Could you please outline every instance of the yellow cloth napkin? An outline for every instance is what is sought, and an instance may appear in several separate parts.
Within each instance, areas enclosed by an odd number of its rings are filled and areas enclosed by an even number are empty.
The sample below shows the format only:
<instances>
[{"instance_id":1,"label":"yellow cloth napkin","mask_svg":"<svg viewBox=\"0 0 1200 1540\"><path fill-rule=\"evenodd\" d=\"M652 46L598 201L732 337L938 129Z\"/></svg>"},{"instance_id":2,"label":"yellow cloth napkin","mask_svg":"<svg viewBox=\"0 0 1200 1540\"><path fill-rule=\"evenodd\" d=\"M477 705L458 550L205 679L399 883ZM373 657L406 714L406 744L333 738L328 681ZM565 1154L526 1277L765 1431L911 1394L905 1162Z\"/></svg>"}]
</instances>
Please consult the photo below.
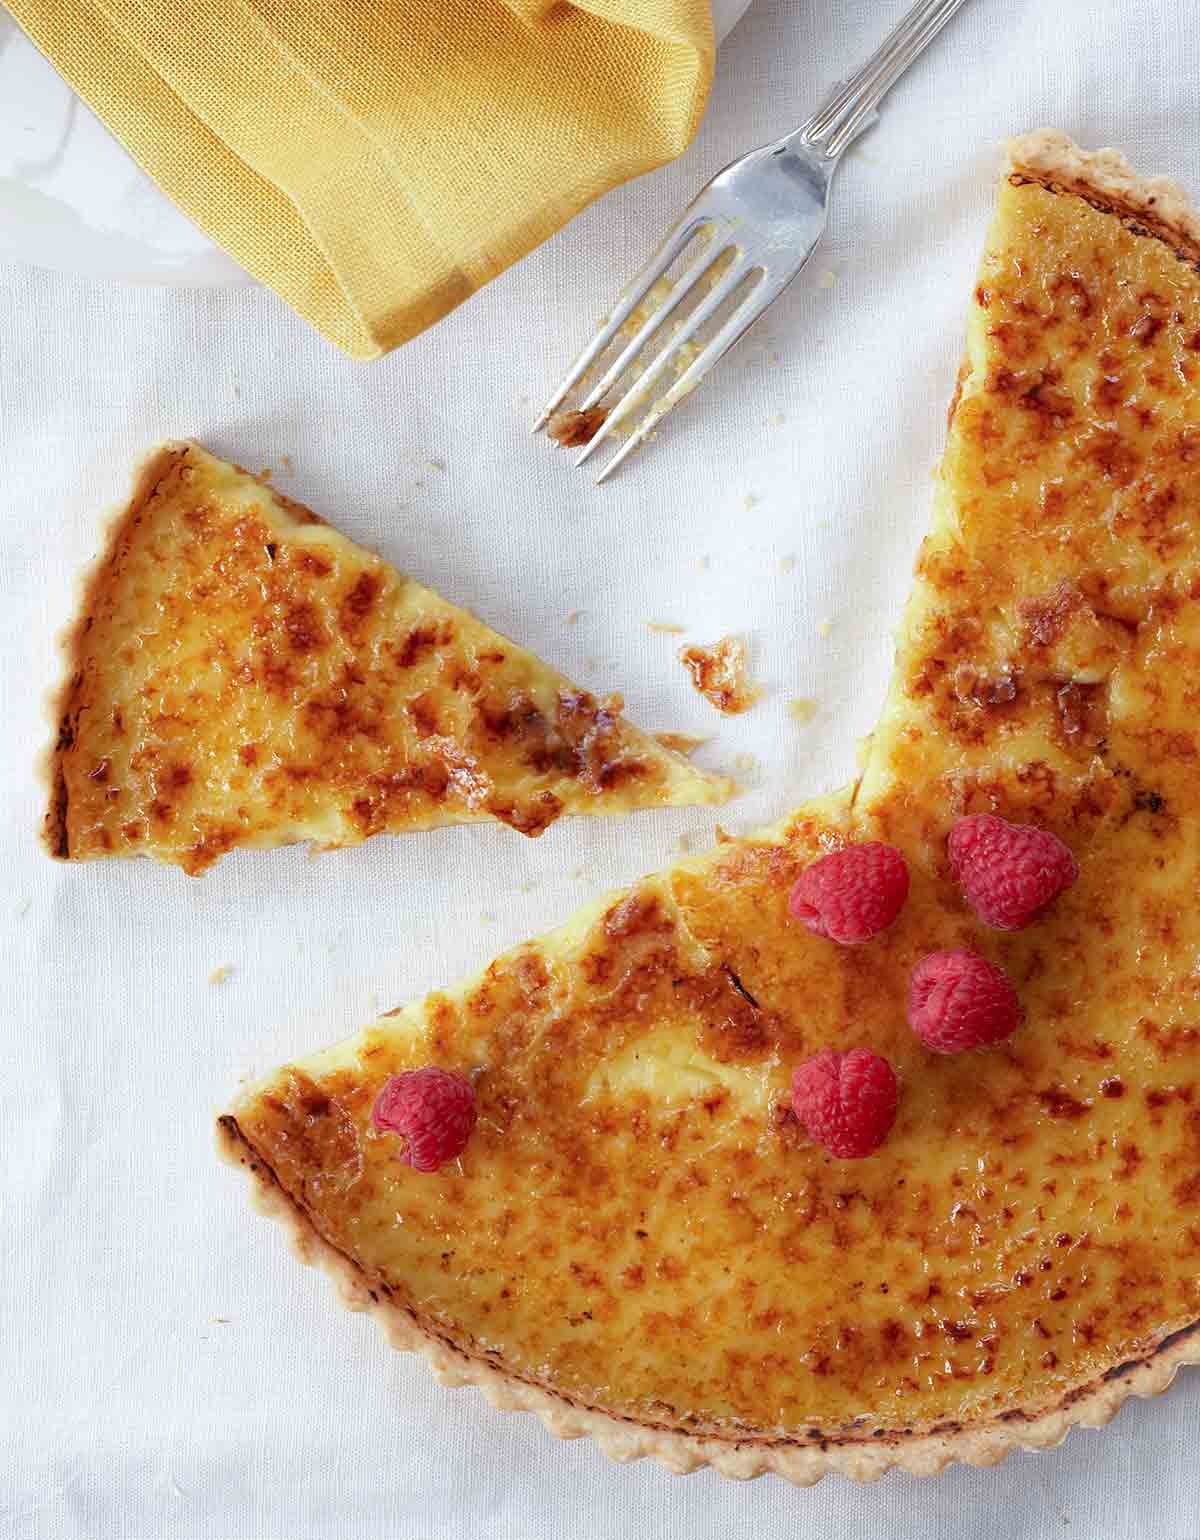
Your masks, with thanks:
<instances>
[{"instance_id":1,"label":"yellow cloth napkin","mask_svg":"<svg viewBox=\"0 0 1200 1540\"><path fill-rule=\"evenodd\" d=\"M18 22L164 191L220 244L329 338L357 358L375 357L418 334L547 237L602 192L679 154L691 140L706 101L714 52L708 0L171 0L5 0Z\"/></svg>"}]
</instances>

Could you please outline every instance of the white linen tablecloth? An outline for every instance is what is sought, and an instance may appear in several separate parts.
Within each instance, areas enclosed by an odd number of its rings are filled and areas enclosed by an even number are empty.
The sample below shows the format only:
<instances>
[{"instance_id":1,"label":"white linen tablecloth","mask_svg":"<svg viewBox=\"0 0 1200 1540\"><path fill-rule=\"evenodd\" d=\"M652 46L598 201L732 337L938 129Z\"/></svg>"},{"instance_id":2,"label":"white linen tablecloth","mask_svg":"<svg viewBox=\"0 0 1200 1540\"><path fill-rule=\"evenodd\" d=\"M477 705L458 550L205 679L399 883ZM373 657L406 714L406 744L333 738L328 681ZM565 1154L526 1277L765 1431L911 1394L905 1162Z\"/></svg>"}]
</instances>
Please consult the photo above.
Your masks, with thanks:
<instances>
[{"instance_id":1,"label":"white linen tablecloth","mask_svg":"<svg viewBox=\"0 0 1200 1540\"><path fill-rule=\"evenodd\" d=\"M898 0L759 0L722 51L713 102L698 142L678 165L614 194L433 331L375 366L342 359L267 292L95 286L19 267L0 268L0 784L5 1026L0 1035L3 1261L0 1271L0 1534L27 1536L623 1540L627 1536L1005 1537L1192 1540L1200 1533L1200 1473L1194 1446L1200 1375L1186 1373L1167 1397L1128 1406L1107 1432L1075 1432L1060 1450L924 1482L899 1474L863 1490L835 1477L811 1491L610 1465L589 1442L557 1443L532 1418L496 1414L473 1392L440 1390L419 1361L388 1350L371 1322L340 1310L322 1276L299 1266L212 1151L211 1118L240 1078L339 1037L378 1010L451 979L600 890L672 859L684 834L707 841L716 821L744 830L845 779L880 703L912 558L923 528L1002 136L1046 122L1127 151L1142 171L1169 170L1200 193L1197 26L1190 0L973 0L886 106L882 123L844 166L826 247L765 323L628 471L601 491L528 430L531 413L618 286L705 177L742 150L792 126L898 15ZM273 466L276 483L590 686L621 688L638 723L711 735L702 760L741 774L747 793L729 809L559 823L533 843L498 825L386 840L337 854L235 853L199 882L147 862L54 866L34 840L43 800L32 766L48 734L42 707L80 567L95 551L99 518L125 491L129 463L156 439L189 434L254 468ZM678 622L698 641L745 630L767 698L743 719L719 719L690 688L670 637L645 622ZM786 708L798 696L820 704L802 727Z\"/></svg>"}]
</instances>

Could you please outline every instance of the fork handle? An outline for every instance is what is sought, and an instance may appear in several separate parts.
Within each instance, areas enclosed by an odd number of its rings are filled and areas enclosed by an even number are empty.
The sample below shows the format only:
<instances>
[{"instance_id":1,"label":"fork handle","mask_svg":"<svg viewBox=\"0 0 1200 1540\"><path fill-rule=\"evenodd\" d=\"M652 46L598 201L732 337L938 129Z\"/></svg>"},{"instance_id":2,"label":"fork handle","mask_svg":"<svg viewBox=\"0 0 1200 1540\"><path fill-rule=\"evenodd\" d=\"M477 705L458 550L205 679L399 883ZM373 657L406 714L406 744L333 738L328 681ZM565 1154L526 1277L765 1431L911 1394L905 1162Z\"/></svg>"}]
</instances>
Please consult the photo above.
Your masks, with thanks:
<instances>
[{"instance_id":1,"label":"fork handle","mask_svg":"<svg viewBox=\"0 0 1200 1540\"><path fill-rule=\"evenodd\" d=\"M808 148L831 159L840 155L851 142L877 120L877 108L885 95L961 7L965 0L919 0L863 66L848 80L837 86L823 105L803 124L794 137Z\"/></svg>"}]
</instances>

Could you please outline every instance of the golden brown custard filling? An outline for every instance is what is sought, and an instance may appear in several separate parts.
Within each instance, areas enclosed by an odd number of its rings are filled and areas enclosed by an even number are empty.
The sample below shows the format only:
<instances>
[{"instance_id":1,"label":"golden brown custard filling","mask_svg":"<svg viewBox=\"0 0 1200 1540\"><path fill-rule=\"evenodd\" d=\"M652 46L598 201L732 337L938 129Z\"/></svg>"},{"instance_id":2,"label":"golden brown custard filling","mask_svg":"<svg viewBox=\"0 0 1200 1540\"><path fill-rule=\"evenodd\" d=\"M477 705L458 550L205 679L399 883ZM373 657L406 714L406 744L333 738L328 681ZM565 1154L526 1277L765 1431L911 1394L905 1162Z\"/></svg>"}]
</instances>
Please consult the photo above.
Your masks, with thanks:
<instances>
[{"instance_id":1,"label":"golden brown custard filling","mask_svg":"<svg viewBox=\"0 0 1200 1540\"><path fill-rule=\"evenodd\" d=\"M564 812L620 813L641 807L725 800L730 783L705 775L623 720L619 696L599 700L476 619L339 534L302 507L192 444L160 451L91 581L81 621L70 642L72 677L62 700L49 835L55 853L69 858L148 853L198 873L235 845L273 845L304 839L331 846L445 823L494 818L535 836Z\"/></svg>"},{"instance_id":2,"label":"golden brown custard filling","mask_svg":"<svg viewBox=\"0 0 1200 1540\"><path fill-rule=\"evenodd\" d=\"M355 1040L276 1074L241 1098L230 1123L325 1239L359 1265L367 1282L448 1343L578 1403L644 1422L744 1439L797 1440L970 1424L1051 1408L1200 1316L1200 779L1200 397L1200 279L1166 244L1076 197L1014 176L1003 185L971 313L968 352L939 484L934 530L922 547L890 695L858 785L755 838L722 845L580 915L562 931L499 958L482 976L372 1024ZM1081 878L1036 925L1018 934L986 931L966 907L945 860L945 836L957 816L984 810L1053 829L1078 857ZM863 1162L838 1162L807 1141L787 1111L788 1074L799 1058L828 1047L867 1046L891 1060L901 1085L898 1121L880 1152ZM930 949L978 948L1009 973L1026 1008L1026 1024L1005 1044L951 1058L927 1053L905 1023L909 971ZM911 896L896 925L867 946L837 948L787 918L788 889L808 861L850 839L893 842L911 866ZM480 1119L461 1162L431 1177L411 1172L368 1115L388 1074L429 1062L475 1075Z\"/></svg>"}]
</instances>

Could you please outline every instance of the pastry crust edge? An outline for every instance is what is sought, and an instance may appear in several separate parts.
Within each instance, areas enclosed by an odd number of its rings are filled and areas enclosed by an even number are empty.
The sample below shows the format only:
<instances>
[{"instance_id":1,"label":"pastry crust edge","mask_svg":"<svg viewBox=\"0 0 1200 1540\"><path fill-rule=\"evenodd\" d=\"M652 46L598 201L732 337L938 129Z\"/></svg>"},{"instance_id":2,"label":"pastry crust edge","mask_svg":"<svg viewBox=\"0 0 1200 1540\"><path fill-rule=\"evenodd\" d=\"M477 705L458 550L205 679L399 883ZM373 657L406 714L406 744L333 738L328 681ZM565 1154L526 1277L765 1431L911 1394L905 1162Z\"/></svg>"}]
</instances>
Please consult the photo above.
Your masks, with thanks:
<instances>
[{"instance_id":1,"label":"pastry crust edge","mask_svg":"<svg viewBox=\"0 0 1200 1540\"><path fill-rule=\"evenodd\" d=\"M1006 174L1021 181L1032 181L1052 192L1078 195L1098 210L1117 216L1133 234L1161 239L1180 260L1192 266L1200 266L1200 217L1181 185L1167 176L1140 177L1121 152L1110 147L1086 152L1060 130L1044 128L1008 140Z\"/></svg>"},{"instance_id":2,"label":"pastry crust edge","mask_svg":"<svg viewBox=\"0 0 1200 1540\"><path fill-rule=\"evenodd\" d=\"M508 1374L427 1331L406 1308L376 1293L360 1267L319 1235L307 1213L285 1189L230 1113L217 1119L216 1140L220 1158L248 1174L255 1209L282 1225L299 1260L326 1273L345 1309L370 1313L392 1348L424 1357L436 1381L447 1387L474 1386L496 1410L533 1412L558 1439L591 1438L606 1456L619 1464L650 1457L674 1474L687 1474L707 1466L737 1481L774 1473L796 1486L810 1487L832 1471L859 1483L877 1480L892 1468L932 1477L954 1462L977 1467L995 1466L1015 1450L1033 1451L1056 1447L1073 1427L1105 1427L1129 1397L1149 1398L1167 1390L1181 1366L1200 1361L1200 1322L1194 1322L1150 1342L1143 1357L1117 1364L1097 1378L1075 1388L1042 1413L1008 1412L973 1428L952 1425L859 1438L836 1432L804 1443L727 1439L649 1425L589 1407Z\"/></svg>"}]
</instances>

